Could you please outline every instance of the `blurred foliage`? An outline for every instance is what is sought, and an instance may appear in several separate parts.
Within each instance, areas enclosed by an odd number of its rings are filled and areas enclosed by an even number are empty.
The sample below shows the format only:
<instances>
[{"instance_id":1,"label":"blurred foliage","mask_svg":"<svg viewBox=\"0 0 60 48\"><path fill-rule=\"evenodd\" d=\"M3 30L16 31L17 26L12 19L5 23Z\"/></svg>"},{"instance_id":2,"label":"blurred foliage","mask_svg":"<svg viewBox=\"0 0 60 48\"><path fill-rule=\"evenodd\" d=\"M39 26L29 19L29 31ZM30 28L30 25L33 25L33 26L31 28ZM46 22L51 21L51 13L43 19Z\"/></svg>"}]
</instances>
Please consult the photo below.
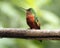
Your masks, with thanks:
<instances>
[{"instance_id":1,"label":"blurred foliage","mask_svg":"<svg viewBox=\"0 0 60 48\"><path fill-rule=\"evenodd\" d=\"M41 23L41 29L60 29L60 0L0 0L0 28L25 28L25 29L29 28L27 24L26 23L26 13L25 9L29 8L33 8L34 9L36 13L38 18L39 18L39 20ZM40 42L36 40L32 40L20 39L16 39L12 38L14 39L6 38L1 38L0 41L0 48L59 48L60 46L60 41L52 40L46 40L48 41L44 40L43 41L41 44Z\"/></svg>"}]
</instances>

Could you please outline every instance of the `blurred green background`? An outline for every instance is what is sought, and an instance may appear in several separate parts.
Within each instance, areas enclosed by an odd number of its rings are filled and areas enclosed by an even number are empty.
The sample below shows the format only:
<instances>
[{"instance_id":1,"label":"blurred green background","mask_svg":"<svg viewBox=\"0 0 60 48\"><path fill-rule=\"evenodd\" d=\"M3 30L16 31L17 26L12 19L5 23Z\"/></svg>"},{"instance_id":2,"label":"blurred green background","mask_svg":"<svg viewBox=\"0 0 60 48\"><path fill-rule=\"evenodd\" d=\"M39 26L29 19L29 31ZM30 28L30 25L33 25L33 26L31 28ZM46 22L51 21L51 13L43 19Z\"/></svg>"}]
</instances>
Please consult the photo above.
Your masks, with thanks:
<instances>
[{"instance_id":1,"label":"blurred green background","mask_svg":"<svg viewBox=\"0 0 60 48\"><path fill-rule=\"evenodd\" d=\"M24 9L33 8L34 9L36 13L38 18L39 18L39 20L41 23L41 30L44 29L50 29L48 30L56 29L60 29L60 0L0 0L0 28L21 28L25 29L29 28L27 24L26 23L26 13ZM60 48L60 41L56 40L43 40L43 42L42 43L36 40L29 40L23 39L9 38L0 38L0 48Z\"/></svg>"}]
</instances>

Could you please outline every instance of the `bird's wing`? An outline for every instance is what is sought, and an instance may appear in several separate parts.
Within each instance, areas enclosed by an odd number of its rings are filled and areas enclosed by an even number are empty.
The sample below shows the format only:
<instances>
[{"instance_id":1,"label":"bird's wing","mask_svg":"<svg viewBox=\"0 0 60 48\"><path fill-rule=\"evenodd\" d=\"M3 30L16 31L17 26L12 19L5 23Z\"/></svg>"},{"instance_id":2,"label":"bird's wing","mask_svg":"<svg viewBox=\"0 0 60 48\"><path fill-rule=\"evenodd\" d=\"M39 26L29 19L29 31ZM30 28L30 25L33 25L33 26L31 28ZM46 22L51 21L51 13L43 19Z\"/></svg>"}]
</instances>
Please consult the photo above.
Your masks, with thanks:
<instances>
[{"instance_id":1,"label":"bird's wing","mask_svg":"<svg viewBox=\"0 0 60 48\"><path fill-rule=\"evenodd\" d=\"M33 16L34 14L35 21L34 21L36 25L36 26L40 27L40 23L37 17L35 16L37 16L35 11L32 9L31 9Z\"/></svg>"},{"instance_id":2,"label":"bird's wing","mask_svg":"<svg viewBox=\"0 0 60 48\"><path fill-rule=\"evenodd\" d=\"M35 24L39 27L40 27L40 23L37 17L35 17Z\"/></svg>"}]
</instances>

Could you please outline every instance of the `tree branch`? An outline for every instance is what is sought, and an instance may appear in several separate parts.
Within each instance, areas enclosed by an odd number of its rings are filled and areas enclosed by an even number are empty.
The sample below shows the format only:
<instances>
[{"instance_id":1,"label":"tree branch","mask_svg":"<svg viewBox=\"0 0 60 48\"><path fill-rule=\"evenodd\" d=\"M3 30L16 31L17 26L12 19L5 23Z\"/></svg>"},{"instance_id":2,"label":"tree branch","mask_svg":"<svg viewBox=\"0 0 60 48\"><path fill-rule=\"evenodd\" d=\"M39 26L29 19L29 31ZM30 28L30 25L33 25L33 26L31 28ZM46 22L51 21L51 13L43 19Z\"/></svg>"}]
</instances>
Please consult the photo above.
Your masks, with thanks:
<instances>
[{"instance_id":1,"label":"tree branch","mask_svg":"<svg viewBox=\"0 0 60 48\"><path fill-rule=\"evenodd\" d=\"M51 39L54 40L60 40L60 30L33 30L35 29L30 30L26 29L14 28L5 28L1 29L0 27L0 37L3 38L18 38L31 39L44 40L46 39L51 40Z\"/></svg>"}]
</instances>

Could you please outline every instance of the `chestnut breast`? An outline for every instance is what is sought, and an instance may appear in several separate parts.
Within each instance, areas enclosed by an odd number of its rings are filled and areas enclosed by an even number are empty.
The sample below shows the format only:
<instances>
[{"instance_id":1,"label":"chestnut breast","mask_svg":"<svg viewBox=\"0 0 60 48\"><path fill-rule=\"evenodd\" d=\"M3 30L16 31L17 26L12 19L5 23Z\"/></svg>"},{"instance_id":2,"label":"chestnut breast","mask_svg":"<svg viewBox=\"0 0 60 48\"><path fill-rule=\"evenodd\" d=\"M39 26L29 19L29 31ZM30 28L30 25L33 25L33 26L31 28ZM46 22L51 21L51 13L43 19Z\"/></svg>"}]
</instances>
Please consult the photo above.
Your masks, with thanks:
<instances>
[{"instance_id":1,"label":"chestnut breast","mask_svg":"<svg viewBox=\"0 0 60 48\"><path fill-rule=\"evenodd\" d=\"M36 26L34 16L28 15L30 16L27 16L26 20L27 18L27 23L30 27L32 30L32 28L35 29L38 27Z\"/></svg>"}]
</instances>

